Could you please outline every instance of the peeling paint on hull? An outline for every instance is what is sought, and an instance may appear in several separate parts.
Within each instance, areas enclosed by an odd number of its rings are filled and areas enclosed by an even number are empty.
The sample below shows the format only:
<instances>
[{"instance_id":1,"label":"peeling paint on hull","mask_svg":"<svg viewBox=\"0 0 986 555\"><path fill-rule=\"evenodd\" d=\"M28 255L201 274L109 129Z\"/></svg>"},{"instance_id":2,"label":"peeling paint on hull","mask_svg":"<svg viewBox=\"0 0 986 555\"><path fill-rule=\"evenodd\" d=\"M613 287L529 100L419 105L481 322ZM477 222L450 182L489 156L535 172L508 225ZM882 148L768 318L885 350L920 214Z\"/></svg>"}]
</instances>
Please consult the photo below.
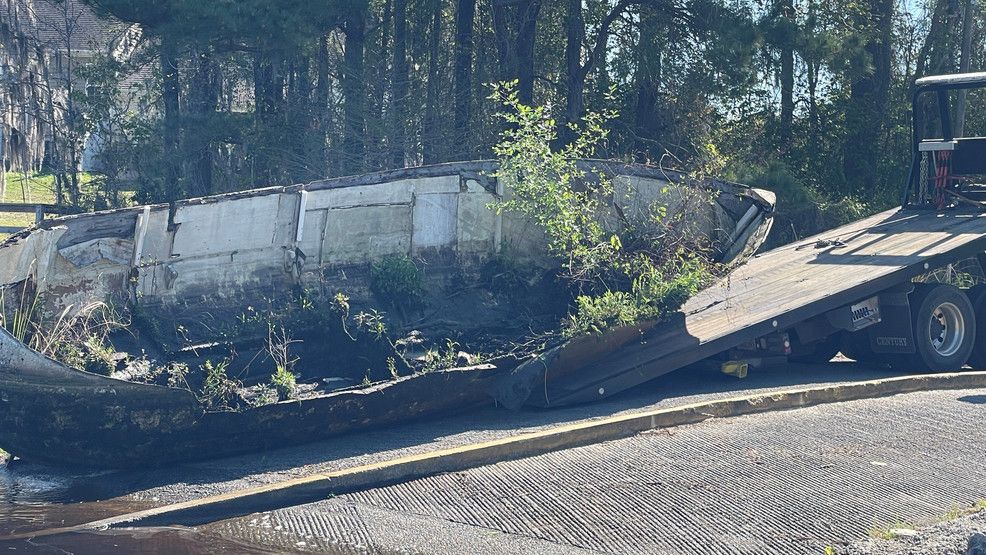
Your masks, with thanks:
<instances>
[{"instance_id":1,"label":"peeling paint on hull","mask_svg":"<svg viewBox=\"0 0 986 555\"><path fill-rule=\"evenodd\" d=\"M207 301L219 306L294 288L330 274L346 276L350 270L389 254L405 254L455 266L476 265L505 249L535 264L548 264L543 238L529 223L509 214L499 215L487 207L506 192L489 176L495 169L493 162L467 162L379 173L181 201L174 206L146 206L46 220L40 228L18 233L0 245L0 287L31 284L44 294L45 309L54 313L92 301L110 299L176 313ZM366 388L333 392L303 401L288 401L238 412L206 413L189 391L127 382L70 369L35 352L0 330L0 446L21 457L55 463L102 467L132 467L255 451L492 403L487 391L499 370L486 365L417 375ZM680 175L644 166L596 161L584 162L613 176L616 201L624 211L643 210L653 201L665 202L672 211L689 213L689 224L715 244L722 260L738 258L760 246L769 228L774 195L730 183L708 181L703 188L718 193L714 201L693 202Z\"/></svg>"}]
</instances>

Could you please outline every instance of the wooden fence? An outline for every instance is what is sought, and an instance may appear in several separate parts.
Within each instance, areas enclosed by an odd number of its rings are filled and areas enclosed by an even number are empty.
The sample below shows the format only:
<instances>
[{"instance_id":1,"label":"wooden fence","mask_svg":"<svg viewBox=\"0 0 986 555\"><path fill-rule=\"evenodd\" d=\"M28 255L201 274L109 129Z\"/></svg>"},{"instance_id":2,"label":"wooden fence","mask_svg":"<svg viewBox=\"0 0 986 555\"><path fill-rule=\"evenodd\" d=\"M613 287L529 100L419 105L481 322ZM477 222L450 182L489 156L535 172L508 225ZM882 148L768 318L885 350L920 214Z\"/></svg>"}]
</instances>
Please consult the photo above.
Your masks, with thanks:
<instances>
[{"instance_id":1,"label":"wooden fence","mask_svg":"<svg viewBox=\"0 0 986 555\"><path fill-rule=\"evenodd\" d=\"M35 213L35 224L40 223L44 218L46 214L54 214L58 215L75 214L83 211L79 208L63 205L32 203L0 203L0 213ZM12 226L0 226L0 233L5 233L9 234L21 231L24 227Z\"/></svg>"}]
</instances>

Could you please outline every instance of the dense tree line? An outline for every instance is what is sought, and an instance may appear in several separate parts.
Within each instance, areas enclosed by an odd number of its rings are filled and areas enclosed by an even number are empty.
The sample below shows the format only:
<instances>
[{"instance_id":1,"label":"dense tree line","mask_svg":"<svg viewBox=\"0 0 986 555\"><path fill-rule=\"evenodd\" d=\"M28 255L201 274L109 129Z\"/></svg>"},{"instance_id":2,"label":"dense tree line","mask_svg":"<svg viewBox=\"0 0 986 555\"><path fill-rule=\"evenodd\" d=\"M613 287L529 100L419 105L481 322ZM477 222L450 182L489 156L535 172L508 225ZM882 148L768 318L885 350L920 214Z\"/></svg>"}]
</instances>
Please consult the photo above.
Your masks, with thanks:
<instances>
[{"instance_id":1,"label":"dense tree line","mask_svg":"<svg viewBox=\"0 0 986 555\"><path fill-rule=\"evenodd\" d=\"M215 0L83 0L103 16L139 26L141 42L125 59L108 55L82 69L88 86L77 93L80 110L91 121L113 121L118 130L104 145L107 173L137 185L140 200L161 200L421 164L489 157L502 123L489 96L491 82L515 81L521 103L547 106L559 122L559 144L572 139L568 124L578 124L586 112L614 111L605 156L707 172L772 188L781 193L782 209L805 230L839 213L851 214L891 202L906 169L910 88L920 75L984 68L984 36L979 0L427 0ZM142 75L144 102L123 104L121 89L133 90L133 75ZM971 125L983 119L984 109L969 101L963 109Z\"/></svg>"}]
</instances>

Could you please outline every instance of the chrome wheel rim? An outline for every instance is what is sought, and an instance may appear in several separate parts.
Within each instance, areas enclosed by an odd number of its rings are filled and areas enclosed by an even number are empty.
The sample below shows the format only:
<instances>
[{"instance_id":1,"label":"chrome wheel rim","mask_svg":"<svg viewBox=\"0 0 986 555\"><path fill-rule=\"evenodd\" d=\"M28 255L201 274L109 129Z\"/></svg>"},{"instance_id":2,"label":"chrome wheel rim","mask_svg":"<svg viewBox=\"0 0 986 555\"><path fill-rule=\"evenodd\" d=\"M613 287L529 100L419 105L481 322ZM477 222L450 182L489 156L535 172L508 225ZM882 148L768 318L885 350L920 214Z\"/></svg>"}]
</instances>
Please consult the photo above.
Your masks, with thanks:
<instances>
[{"instance_id":1,"label":"chrome wheel rim","mask_svg":"<svg viewBox=\"0 0 986 555\"><path fill-rule=\"evenodd\" d=\"M932 312L928 328L928 336L932 347L939 356L946 357L952 356L960 349L965 337L965 324L962 312L954 303L944 302L936 307Z\"/></svg>"}]
</instances>

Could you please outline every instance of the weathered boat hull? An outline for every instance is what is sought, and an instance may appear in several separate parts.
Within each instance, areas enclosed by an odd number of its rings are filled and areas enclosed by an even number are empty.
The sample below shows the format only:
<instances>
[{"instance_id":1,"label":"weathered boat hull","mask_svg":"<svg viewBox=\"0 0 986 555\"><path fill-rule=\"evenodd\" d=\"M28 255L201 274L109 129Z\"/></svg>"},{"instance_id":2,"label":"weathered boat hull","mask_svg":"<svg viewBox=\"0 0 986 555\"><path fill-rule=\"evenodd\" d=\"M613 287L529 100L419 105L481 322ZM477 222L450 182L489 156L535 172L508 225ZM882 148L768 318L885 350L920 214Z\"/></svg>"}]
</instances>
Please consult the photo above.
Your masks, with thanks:
<instances>
[{"instance_id":1,"label":"weathered boat hull","mask_svg":"<svg viewBox=\"0 0 986 555\"><path fill-rule=\"evenodd\" d=\"M74 370L33 352L0 327L0 446L22 458L62 465L113 468L151 466L276 448L406 421L438 413L447 413L492 402L484 392L495 371L489 365L420 374L357 390L340 391L305 400L276 403L239 412L206 412L188 390L132 383Z\"/></svg>"},{"instance_id":2,"label":"weathered boat hull","mask_svg":"<svg viewBox=\"0 0 986 555\"><path fill-rule=\"evenodd\" d=\"M49 220L0 244L0 287L29 287L38 293L48 314L111 298L172 323L209 318L232 320L250 300L314 285L368 299L370 290L353 277L375 260L396 254L425 259L438 280L442 268L475 267L507 251L525 264L550 266L541 232L518 216L489 210L489 204L510 194L491 176L496 168L493 162L465 162L265 189ZM137 384L74 370L44 357L0 329L0 447L20 457L56 463L104 467L129 467L235 454L297 443L493 402L487 394L497 370L487 366L421 374L365 388L333 392L298 402L283 402L238 412L206 413L190 391ZM615 213L644 213L656 202L669 204L671 212L688 214L681 225L707 239L721 262L741 259L762 244L770 225L773 197L771 193L720 181L689 185L680 175L655 168L600 161L581 162L613 177ZM594 356L618 347L633 338L619 334L587 347ZM166 353L170 346L155 338L155 347Z\"/></svg>"}]
</instances>

